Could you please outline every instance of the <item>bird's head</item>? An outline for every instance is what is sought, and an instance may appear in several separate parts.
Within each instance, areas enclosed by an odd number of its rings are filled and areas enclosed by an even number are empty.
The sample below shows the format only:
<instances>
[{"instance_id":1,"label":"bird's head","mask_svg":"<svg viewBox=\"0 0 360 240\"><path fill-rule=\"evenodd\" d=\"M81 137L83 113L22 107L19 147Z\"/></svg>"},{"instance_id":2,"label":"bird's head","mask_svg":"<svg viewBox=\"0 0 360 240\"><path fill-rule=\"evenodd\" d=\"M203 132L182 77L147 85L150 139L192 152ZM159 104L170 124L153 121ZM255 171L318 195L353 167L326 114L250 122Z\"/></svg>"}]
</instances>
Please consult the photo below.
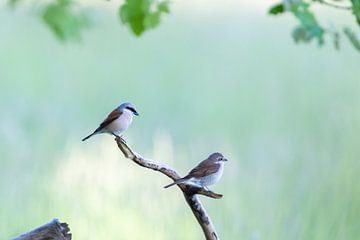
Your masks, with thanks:
<instances>
[{"instance_id":1,"label":"bird's head","mask_svg":"<svg viewBox=\"0 0 360 240\"><path fill-rule=\"evenodd\" d=\"M129 111L134 115L138 116L139 114L136 110L135 105L130 102L127 102L120 104L118 107L119 110L122 111L127 110Z\"/></svg>"},{"instance_id":2,"label":"bird's head","mask_svg":"<svg viewBox=\"0 0 360 240\"><path fill-rule=\"evenodd\" d=\"M217 152L214 153L213 153L207 158L210 159L212 162L217 163L223 163L229 160L225 158L221 153Z\"/></svg>"}]
</instances>

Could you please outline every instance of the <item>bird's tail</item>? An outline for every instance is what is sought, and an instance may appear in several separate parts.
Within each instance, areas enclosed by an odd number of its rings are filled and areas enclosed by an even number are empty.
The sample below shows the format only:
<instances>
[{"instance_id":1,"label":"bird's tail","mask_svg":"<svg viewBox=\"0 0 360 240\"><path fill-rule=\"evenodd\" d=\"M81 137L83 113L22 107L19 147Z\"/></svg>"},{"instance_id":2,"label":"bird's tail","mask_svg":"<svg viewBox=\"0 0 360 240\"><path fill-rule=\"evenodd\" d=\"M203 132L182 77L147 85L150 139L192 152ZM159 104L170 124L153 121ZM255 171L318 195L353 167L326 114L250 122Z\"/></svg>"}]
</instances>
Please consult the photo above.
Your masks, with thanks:
<instances>
[{"instance_id":1,"label":"bird's tail","mask_svg":"<svg viewBox=\"0 0 360 240\"><path fill-rule=\"evenodd\" d=\"M186 181L188 179L182 178L180 179L179 179L170 184L169 184L165 186L164 187L164 188L168 188L176 184L182 183Z\"/></svg>"},{"instance_id":2,"label":"bird's tail","mask_svg":"<svg viewBox=\"0 0 360 240\"><path fill-rule=\"evenodd\" d=\"M91 134L82 139L82 141L84 141L96 134L97 132L96 131Z\"/></svg>"}]
</instances>

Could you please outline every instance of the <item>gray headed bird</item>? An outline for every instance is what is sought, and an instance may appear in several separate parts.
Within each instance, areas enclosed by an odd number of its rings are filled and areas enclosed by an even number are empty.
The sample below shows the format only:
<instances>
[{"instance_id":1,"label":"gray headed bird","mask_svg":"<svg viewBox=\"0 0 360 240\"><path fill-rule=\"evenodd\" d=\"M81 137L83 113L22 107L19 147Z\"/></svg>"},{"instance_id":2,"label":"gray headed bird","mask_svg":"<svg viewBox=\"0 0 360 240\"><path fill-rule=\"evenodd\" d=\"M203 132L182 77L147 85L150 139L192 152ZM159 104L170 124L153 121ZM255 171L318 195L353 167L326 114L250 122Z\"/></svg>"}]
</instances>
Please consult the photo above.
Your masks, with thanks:
<instances>
[{"instance_id":1,"label":"gray headed bird","mask_svg":"<svg viewBox=\"0 0 360 240\"><path fill-rule=\"evenodd\" d=\"M195 187L199 187L203 188L208 189L207 187L216 183L219 181L222 175L225 161L229 161L220 153L216 152L210 155L207 159L201 162L186 175L185 177L178 179L174 182L164 187L165 189L174 185L182 183L195 186Z\"/></svg>"},{"instance_id":2,"label":"gray headed bird","mask_svg":"<svg viewBox=\"0 0 360 240\"><path fill-rule=\"evenodd\" d=\"M107 117L93 133L86 137L81 140L84 141L93 136L102 133L106 133L114 135L116 137L121 137L122 135L128 128L132 122L134 114L135 116L139 115L135 108L133 104L129 102L126 102L121 104L110 113Z\"/></svg>"}]
</instances>

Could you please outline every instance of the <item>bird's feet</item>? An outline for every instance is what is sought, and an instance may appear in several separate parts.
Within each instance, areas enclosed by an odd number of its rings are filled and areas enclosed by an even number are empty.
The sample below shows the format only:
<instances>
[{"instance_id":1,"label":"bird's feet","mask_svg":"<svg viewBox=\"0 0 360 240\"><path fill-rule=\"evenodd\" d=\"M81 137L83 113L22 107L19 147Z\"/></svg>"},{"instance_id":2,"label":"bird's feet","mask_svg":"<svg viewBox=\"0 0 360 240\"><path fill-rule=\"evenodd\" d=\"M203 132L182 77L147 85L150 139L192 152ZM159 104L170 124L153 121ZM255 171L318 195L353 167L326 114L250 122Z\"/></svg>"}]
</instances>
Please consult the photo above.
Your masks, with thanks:
<instances>
[{"instance_id":1,"label":"bird's feet","mask_svg":"<svg viewBox=\"0 0 360 240\"><path fill-rule=\"evenodd\" d=\"M126 141L121 137L123 136L119 136L113 133L112 134L115 138L115 140L120 139L120 140L122 143L126 143Z\"/></svg>"},{"instance_id":2,"label":"bird's feet","mask_svg":"<svg viewBox=\"0 0 360 240\"><path fill-rule=\"evenodd\" d=\"M125 138L124 140L122 137L121 137L119 137L122 143L126 144Z\"/></svg>"}]
</instances>

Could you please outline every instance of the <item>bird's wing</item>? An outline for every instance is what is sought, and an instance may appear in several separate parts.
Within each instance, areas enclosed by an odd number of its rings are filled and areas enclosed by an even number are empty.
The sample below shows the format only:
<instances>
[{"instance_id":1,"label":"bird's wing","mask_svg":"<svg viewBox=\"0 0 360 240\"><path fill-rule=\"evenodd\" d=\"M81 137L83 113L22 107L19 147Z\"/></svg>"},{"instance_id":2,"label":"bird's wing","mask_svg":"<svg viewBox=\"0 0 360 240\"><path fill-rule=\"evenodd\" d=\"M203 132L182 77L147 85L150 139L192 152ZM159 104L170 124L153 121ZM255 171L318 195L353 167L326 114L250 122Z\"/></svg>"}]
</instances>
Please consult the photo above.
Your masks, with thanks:
<instances>
[{"instance_id":1,"label":"bird's wing","mask_svg":"<svg viewBox=\"0 0 360 240\"><path fill-rule=\"evenodd\" d=\"M119 109L114 109L100 125L98 129L102 129L108 125L113 121L120 117L123 112L118 110Z\"/></svg>"},{"instance_id":2,"label":"bird's wing","mask_svg":"<svg viewBox=\"0 0 360 240\"><path fill-rule=\"evenodd\" d=\"M188 179L192 177L198 178L202 177L207 176L214 173L218 171L220 167L220 164L216 163L214 163L208 160L205 160L203 161L193 169L192 169L186 177Z\"/></svg>"}]
</instances>

